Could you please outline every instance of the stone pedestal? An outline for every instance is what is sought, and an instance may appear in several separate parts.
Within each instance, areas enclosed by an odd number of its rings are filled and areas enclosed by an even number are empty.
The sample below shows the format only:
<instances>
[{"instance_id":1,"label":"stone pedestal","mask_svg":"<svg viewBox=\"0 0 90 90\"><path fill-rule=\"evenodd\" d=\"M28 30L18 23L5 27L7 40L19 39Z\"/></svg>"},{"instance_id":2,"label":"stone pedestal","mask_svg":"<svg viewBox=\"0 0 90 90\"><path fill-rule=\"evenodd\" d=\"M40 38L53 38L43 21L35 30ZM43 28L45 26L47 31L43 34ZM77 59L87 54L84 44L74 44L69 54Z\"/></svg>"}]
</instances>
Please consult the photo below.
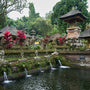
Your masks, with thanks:
<instances>
[{"instance_id":1,"label":"stone pedestal","mask_svg":"<svg viewBox=\"0 0 90 90\"><path fill-rule=\"evenodd\" d=\"M68 28L67 29L67 38L78 38L80 35L81 30L79 26L72 26Z\"/></svg>"}]
</instances>

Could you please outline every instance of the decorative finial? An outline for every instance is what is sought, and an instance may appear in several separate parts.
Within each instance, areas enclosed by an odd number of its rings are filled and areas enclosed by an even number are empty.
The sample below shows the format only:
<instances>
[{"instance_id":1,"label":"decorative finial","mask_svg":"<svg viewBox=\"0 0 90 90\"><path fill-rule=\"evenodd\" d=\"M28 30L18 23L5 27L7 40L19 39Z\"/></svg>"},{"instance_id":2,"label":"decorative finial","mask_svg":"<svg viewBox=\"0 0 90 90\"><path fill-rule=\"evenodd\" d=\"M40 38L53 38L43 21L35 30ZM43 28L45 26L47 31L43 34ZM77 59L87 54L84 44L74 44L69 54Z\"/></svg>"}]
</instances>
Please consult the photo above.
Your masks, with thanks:
<instances>
[{"instance_id":1,"label":"decorative finial","mask_svg":"<svg viewBox=\"0 0 90 90\"><path fill-rule=\"evenodd\" d=\"M73 5L72 10L75 10L75 7Z\"/></svg>"}]
</instances>

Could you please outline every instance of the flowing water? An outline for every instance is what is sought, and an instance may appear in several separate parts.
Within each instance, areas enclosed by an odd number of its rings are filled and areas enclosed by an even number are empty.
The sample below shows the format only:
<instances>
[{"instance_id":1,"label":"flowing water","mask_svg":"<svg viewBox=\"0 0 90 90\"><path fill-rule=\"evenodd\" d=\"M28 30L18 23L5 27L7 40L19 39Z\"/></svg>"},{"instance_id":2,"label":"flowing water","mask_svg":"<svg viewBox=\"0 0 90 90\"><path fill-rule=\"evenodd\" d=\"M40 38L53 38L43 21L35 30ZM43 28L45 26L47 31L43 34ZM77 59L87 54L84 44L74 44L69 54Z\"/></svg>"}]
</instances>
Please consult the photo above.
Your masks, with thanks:
<instances>
[{"instance_id":1,"label":"flowing water","mask_svg":"<svg viewBox=\"0 0 90 90\"><path fill-rule=\"evenodd\" d=\"M52 67L54 66L50 63L51 70L55 70L57 69Z\"/></svg>"},{"instance_id":2,"label":"flowing water","mask_svg":"<svg viewBox=\"0 0 90 90\"><path fill-rule=\"evenodd\" d=\"M7 84L13 81L9 80L8 79L6 72L4 72L4 82L2 83L7 83ZM0 88L0 90L1 90L1 89Z\"/></svg>"},{"instance_id":3,"label":"flowing water","mask_svg":"<svg viewBox=\"0 0 90 90\"><path fill-rule=\"evenodd\" d=\"M68 66L63 66L60 60L58 60L59 64L60 64L60 68L71 68Z\"/></svg>"},{"instance_id":4,"label":"flowing water","mask_svg":"<svg viewBox=\"0 0 90 90\"><path fill-rule=\"evenodd\" d=\"M68 68L70 69L60 68L59 68L53 71L51 70L46 71L43 73L37 73L33 75L31 75L33 76L29 78L25 78L17 80L14 82L7 84L2 84L1 82L0 86L0 90L90 90L90 70L76 69Z\"/></svg>"},{"instance_id":5,"label":"flowing water","mask_svg":"<svg viewBox=\"0 0 90 90\"><path fill-rule=\"evenodd\" d=\"M31 77L31 75L28 75L28 72L26 68L25 67L25 71L26 77Z\"/></svg>"}]
</instances>

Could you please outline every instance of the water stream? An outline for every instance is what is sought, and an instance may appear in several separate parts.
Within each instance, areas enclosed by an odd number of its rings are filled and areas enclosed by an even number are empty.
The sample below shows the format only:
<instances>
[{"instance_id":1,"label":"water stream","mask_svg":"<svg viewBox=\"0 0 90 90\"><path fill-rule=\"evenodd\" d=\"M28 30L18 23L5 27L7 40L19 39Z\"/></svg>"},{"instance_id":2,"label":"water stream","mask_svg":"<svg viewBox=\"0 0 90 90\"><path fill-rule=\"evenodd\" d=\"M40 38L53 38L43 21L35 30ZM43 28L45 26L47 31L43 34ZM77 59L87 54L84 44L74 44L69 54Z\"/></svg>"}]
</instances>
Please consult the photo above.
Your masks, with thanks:
<instances>
[{"instance_id":1,"label":"water stream","mask_svg":"<svg viewBox=\"0 0 90 90\"><path fill-rule=\"evenodd\" d=\"M31 77L33 75L28 75L28 72L26 68L25 67L25 71L26 77Z\"/></svg>"},{"instance_id":2,"label":"water stream","mask_svg":"<svg viewBox=\"0 0 90 90\"><path fill-rule=\"evenodd\" d=\"M53 68L53 66L51 62L50 64L51 70L56 70L56 68Z\"/></svg>"},{"instance_id":3,"label":"water stream","mask_svg":"<svg viewBox=\"0 0 90 90\"><path fill-rule=\"evenodd\" d=\"M60 64L60 68L71 68L68 66L63 66L60 60L58 60L59 64Z\"/></svg>"},{"instance_id":4,"label":"water stream","mask_svg":"<svg viewBox=\"0 0 90 90\"><path fill-rule=\"evenodd\" d=\"M2 83L9 83L13 81L9 80L8 79L6 72L4 72L4 82Z\"/></svg>"}]
</instances>

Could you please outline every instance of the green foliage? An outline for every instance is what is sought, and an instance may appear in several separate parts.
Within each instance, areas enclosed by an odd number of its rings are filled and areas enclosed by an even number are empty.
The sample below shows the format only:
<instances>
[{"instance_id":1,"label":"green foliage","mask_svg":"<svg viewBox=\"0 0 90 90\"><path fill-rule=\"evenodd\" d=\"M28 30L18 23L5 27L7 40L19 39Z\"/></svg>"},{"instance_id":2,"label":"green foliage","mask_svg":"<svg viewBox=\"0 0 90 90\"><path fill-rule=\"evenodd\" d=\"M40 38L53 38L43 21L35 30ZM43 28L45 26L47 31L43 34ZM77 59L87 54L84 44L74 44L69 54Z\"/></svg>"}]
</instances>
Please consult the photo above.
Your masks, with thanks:
<instances>
[{"instance_id":1,"label":"green foliage","mask_svg":"<svg viewBox=\"0 0 90 90\"><path fill-rule=\"evenodd\" d=\"M6 24L9 24L5 22L7 22L7 21L6 17L8 13L12 12L10 11L15 11L15 10L20 12L26 5L27 1L28 0L17 0L19 1L15 0L0 0L0 24L2 29ZM14 8L11 8L12 7Z\"/></svg>"},{"instance_id":2,"label":"green foliage","mask_svg":"<svg viewBox=\"0 0 90 90\"><path fill-rule=\"evenodd\" d=\"M34 29L38 35L40 35L44 36L48 33L46 32L50 32L52 28L52 25L48 22L51 22L49 20L45 20L41 18L37 18L35 21L35 22L32 23L31 28L32 29ZM43 32L43 33L42 34L42 32Z\"/></svg>"},{"instance_id":3,"label":"green foliage","mask_svg":"<svg viewBox=\"0 0 90 90\"><path fill-rule=\"evenodd\" d=\"M79 47L78 49L81 51L83 51L87 49L88 42L86 41L88 40L83 40L85 39L81 40L82 44L84 44L84 45Z\"/></svg>"},{"instance_id":4,"label":"green foliage","mask_svg":"<svg viewBox=\"0 0 90 90\"><path fill-rule=\"evenodd\" d=\"M5 64L7 65L1 65L0 68L1 68L0 72L0 76L3 75L3 72L7 72L8 75L12 74L12 72L11 65L9 64Z\"/></svg>"},{"instance_id":5,"label":"green foliage","mask_svg":"<svg viewBox=\"0 0 90 90\"><path fill-rule=\"evenodd\" d=\"M67 46L56 46L57 49L69 49L71 47Z\"/></svg>"},{"instance_id":6,"label":"green foliage","mask_svg":"<svg viewBox=\"0 0 90 90\"><path fill-rule=\"evenodd\" d=\"M36 50L41 49L41 46L39 45L35 45L34 48Z\"/></svg>"},{"instance_id":7,"label":"green foliage","mask_svg":"<svg viewBox=\"0 0 90 90\"><path fill-rule=\"evenodd\" d=\"M78 48L80 51L85 51L86 50L86 46L82 46Z\"/></svg>"},{"instance_id":8,"label":"green foliage","mask_svg":"<svg viewBox=\"0 0 90 90\"><path fill-rule=\"evenodd\" d=\"M29 48L33 50L37 50L42 48L41 47L40 45L33 45L35 46L31 45Z\"/></svg>"},{"instance_id":9,"label":"green foliage","mask_svg":"<svg viewBox=\"0 0 90 90\"><path fill-rule=\"evenodd\" d=\"M65 60L65 57L61 56L54 55L56 56L52 56L48 59L44 58L42 58L39 60L30 60L22 62L18 62L17 64L8 64L0 65L0 76L4 76L3 75L4 70L8 75L22 72L25 72L25 67L29 72L31 70L43 68L44 67L45 68L46 67L50 67L50 62L51 62L53 66L59 66L59 64L58 60L59 60L63 63L62 64L66 65L70 65L68 61ZM17 69L14 69L15 68Z\"/></svg>"},{"instance_id":10,"label":"green foliage","mask_svg":"<svg viewBox=\"0 0 90 90\"><path fill-rule=\"evenodd\" d=\"M29 17L30 21L34 21L38 16L39 18L39 13L36 13L35 10L33 3L29 3Z\"/></svg>"},{"instance_id":11,"label":"green foliage","mask_svg":"<svg viewBox=\"0 0 90 90\"><path fill-rule=\"evenodd\" d=\"M53 8L53 12L51 18L52 24L54 24L55 19L57 19L58 25L61 33L65 32L63 33L65 33L67 25L68 24L59 19L60 17L61 16L65 14L71 10L73 6L74 7L76 7L74 8L82 12L82 14L86 16L87 17L88 17L87 4L87 0L61 0L60 2L56 3L56 4ZM80 24L80 26L82 29L83 31L85 28L85 26L88 21L84 21L84 22Z\"/></svg>"},{"instance_id":12,"label":"green foliage","mask_svg":"<svg viewBox=\"0 0 90 90\"><path fill-rule=\"evenodd\" d=\"M50 44L49 42L48 47L51 49L54 47L51 42Z\"/></svg>"}]
</instances>

